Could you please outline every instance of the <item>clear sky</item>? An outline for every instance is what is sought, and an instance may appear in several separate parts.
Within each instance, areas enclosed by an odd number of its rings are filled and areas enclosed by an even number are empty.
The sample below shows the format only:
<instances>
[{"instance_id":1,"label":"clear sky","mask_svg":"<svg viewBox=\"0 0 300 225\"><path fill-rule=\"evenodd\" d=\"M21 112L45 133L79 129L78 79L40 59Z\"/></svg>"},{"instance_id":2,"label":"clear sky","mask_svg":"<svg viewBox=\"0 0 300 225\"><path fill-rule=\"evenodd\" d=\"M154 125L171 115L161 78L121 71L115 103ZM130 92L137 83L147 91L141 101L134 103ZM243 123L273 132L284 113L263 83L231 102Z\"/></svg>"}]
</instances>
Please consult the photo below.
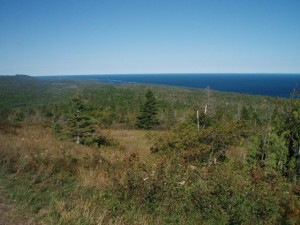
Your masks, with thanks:
<instances>
[{"instance_id":1,"label":"clear sky","mask_svg":"<svg viewBox=\"0 0 300 225\"><path fill-rule=\"evenodd\" d=\"M0 74L27 74L31 75L66 74L100 74L123 73L232 73L300 73L300 0L164 0L0 0Z\"/></svg>"}]
</instances>

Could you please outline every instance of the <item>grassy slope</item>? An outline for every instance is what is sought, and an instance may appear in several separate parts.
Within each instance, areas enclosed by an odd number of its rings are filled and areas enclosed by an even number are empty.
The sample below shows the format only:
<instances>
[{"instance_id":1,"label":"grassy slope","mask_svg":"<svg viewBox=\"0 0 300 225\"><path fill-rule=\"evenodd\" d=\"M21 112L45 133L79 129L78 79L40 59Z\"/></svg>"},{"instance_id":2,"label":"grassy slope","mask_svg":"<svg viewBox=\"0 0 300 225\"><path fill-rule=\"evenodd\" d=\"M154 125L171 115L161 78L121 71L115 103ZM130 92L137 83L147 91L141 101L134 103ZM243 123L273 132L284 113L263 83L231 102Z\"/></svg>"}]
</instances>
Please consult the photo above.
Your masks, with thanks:
<instances>
[{"instance_id":1,"label":"grassy slope","mask_svg":"<svg viewBox=\"0 0 300 225\"><path fill-rule=\"evenodd\" d=\"M146 160L150 157L151 159L150 151L150 147L154 144L150 141L153 137L154 136L159 136L164 134L166 132L162 131L149 131L139 130L110 129L106 129L108 130L103 130L102 132L113 139L118 141L125 151L130 154L133 153L137 153L142 160Z\"/></svg>"},{"instance_id":2,"label":"grassy slope","mask_svg":"<svg viewBox=\"0 0 300 225\"><path fill-rule=\"evenodd\" d=\"M24 125L11 133L6 134L0 133L1 185L10 192L9 199L14 200L28 209L30 215L34 215L34 220L43 224L194 224L202 220L208 224L215 223L219 217L223 219L219 224L227 224L227 215L219 208L209 209L208 205L222 207L229 212L232 218L243 218L243 213L239 214L239 210L247 212L246 219L253 217L257 221L272 223L282 218L277 216L284 208L292 224L296 224L299 220L300 210L292 194L290 185L274 174L270 176L264 171L255 168L250 174L238 163L225 163L216 167L216 171L212 168L198 168L187 165L183 167L177 162L170 162L163 158L155 159L153 154L149 154L148 147L151 143L151 137L159 132L152 134L144 131L128 130L105 130L106 135L117 138L121 145L111 147L91 148L66 141L59 141L53 138L51 130L37 125L32 126ZM235 203L242 204L245 208L233 207ZM187 182L184 186L180 185L182 181ZM194 204L200 204L198 209ZM203 209L205 214L199 214ZM247 210L258 210L253 212ZM150 195L154 200L149 199Z\"/></svg>"},{"instance_id":3,"label":"grassy slope","mask_svg":"<svg viewBox=\"0 0 300 225\"><path fill-rule=\"evenodd\" d=\"M103 194L98 189L113 182L116 177L122 177L124 172L116 167L108 175L108 166L127 163L130 158L132 153L141 150L139 156L143 159L149 159L149 142L145 134L149 132L129 130L106 130L105 133L111 137L115 137L120 142L120 146L112 147L104 147L100 149L95 149L67 142L62 142L53 138L50 129L37 126L27 126L17 129L15 134L0 134L0 143L2 162L1 180L0 184L12 193L8 197L29 208L29 214L34 215L36 221L53 224L128 224L122 217L110 215L106 210L105 203L99 205L99 199ZM143 218L140 218L140 224L143 224ZM96 188L99 191L92 191ZM125 150L128 146L130 150Z\"/></svg>"}]
</instances>

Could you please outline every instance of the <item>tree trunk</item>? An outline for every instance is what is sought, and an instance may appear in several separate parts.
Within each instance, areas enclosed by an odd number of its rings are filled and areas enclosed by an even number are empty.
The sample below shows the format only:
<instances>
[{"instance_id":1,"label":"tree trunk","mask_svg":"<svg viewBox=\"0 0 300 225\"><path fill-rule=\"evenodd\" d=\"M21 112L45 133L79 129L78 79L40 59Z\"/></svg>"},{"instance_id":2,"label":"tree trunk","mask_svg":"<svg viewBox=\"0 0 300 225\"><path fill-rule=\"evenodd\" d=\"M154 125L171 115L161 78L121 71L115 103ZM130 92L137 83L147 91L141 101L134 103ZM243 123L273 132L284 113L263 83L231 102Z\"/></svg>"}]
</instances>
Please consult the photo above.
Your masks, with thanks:
<instances>
[{"instance_id":1,"label":"tree trunk","mask_svg":"<svg viewBox=\"0 0 300 225\"><path fill-rule=\"evenodd\" d=\"M198 132L200 130L200 126L199 115L199 111L197 109L197 122Z\"/></svg>"}]
</instances>

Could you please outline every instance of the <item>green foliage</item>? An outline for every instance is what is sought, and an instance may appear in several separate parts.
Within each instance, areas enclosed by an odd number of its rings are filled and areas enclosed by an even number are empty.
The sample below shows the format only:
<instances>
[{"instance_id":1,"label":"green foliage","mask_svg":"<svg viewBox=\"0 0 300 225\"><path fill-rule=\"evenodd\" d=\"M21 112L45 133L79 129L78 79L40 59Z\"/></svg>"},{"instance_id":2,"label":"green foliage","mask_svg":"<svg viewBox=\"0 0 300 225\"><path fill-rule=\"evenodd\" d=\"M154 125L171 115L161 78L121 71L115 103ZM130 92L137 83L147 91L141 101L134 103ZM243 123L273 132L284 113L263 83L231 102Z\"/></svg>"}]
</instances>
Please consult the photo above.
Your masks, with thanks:
<instances>
[{"instance_id":1,"label":"green foliage","mask_svg":"<svg viewBox=\"0 0 300 225\"><path fill-rule=\"evenodd\" d=\"M226 151L232 147L243 143L243 139L249 136L250 129L243 123L237 122L227 123L211 125L211 127L203 128L198 131L196 125L192 124L182 124L175 128L170 134L159 137L151 148L152 153L161 153L167 155L173 155L177 153L183 153L182 156L188 160L194 160L209 163L213 160L217 160L219 159L224 160Z\"/></svg>"},{"instance_id":2,"label":"green foliage","mask_svg":"<svg viewBox=\"0 0 300 225\"><path fill-rule=\"evenodd\" d=\"M241 119L244 120L249 120L251 118L250 115L249 110L245 107L243 107L241 111Z\"/></svg>"},{"instance_id":3,"label":"green foliage","mask_svg":"<svg viewBox=\"0 0 300 225\"><path fill-rule=\"evenodd\" d=\"M89 109L81 95L77 94L72 99L70 105L71 105L69 113L66 116L66 120L60 120L54 123L52 129L54 136L60 140L69 139L79 144L90 145L98 145L98 140L96 140L100 138L95 137L95 127L92 119L88 114Z\"/></svg>"},{"instance_id":4,"label":"green foliage","mask_svg":"<svg viewBox=\"0 0 300 225\"><path fill-rule=\"evenodd\" d=\"M64 130L64 127L59 123L57 122L53 124L52 129L53 134L56 138L60 140L64 140L68 138Z\"/></svg>"},{"instance_id":5,"label":"green foliage","mask_svg":"<svg viewBox=\"0 0 300 225\"><path fill-rule=\"evenodd\" d=\"M149 86L137 85L111 85L103 84L91 81L69 78L43 77L35 78L27 76L0 76L0 120L9 118L12 118L16 109L20 109L24 114L27 121L34 122L58 120L66 115L69 110L69 100L77 89L80 89L85 98L93 107L90 111L90 115L94 118L97 124L102 127L107 127L130 128L136 127L136 119L140 114L140 106L144 104L145 89ZM158 98L157 105L159 109L157 112L161 128L168 129L179 121L183 122L187 120L187 115L190 115L197 110L201 112L205 104L206 98L203 90L168 87L151 86L151 89ZM268 97L212 92L212 96L214 100L213 105L216 111L216 115L211 119L218 120L231 121L236 118L237 110L237 104L244 104L249 112L250 117L249 121L254 125L262 126L269 118L269 112L268 107L272 107L277 100L279 105L283 103L282 99L275 100L274 98Z\"/></svg>"},{"instance_id":6,"label":"green foliage","mask_svg":"<svg viewBox=\"0 0 300 225\"><path fill-rule=\"evenodd\" d=\"M113 193L116 193L114 203L118 202L118 208L111 209L118 213L132 205L140 206L141 213L154 215L155 218L159 218L162 224L279 224L283 223L292 224L296 224L299 220L297 216L293 217L293 212L298 215L297 208L298 204L296 198L289 194L291 190L279 173L267 172L267 173L259 168L250 168L238 163L227 163L219 165L215 167L198 167L186 165L175 159L168 161L161 159L154 167L150 168L140 162L135 160L128 168L124 182L118 182L114 184ZM294 204L297 205L295 209Z\"/></svg>"},{"instance_id":7,"label":"green foliage","mask_svg":"<svg viewBox=\"0 0 300 225\"><path fill-rule=\"evenodd\" d=\"M98 147L102 145L106 145L108 146L118 144L113 140L101 135L96 135L96 128L94 119L90 115L90 109L81 95L77 94L72 99L70 105L71 105L69 113L66 115L66 119L64 120L61 119L54 123L52 127L52 131L55 137L61 140L65 140L68 139L79 144Z\"/></svg>"},{"instance_id":8,"label":"green foliage","mask_svg":"<svg viewBox=\"0 0 300 225\"><path fill-rule=\"evenodd\" d=\"M288 161L286 166L290 177L295 180L300 180L300 128L299 130L300 124L300 98L299 100L300 93L296 89L290 99L286 100L283 110L279 111L277 108L277 114L274 119L274 128L278 135L284 137L286 145L288 149Z\"/></svg>"},{"instance_id":9,"label":"green foliage","mask_svg":"<svg viewBox=\"0 0 300 225\"><path fill-rule=\"evenodd\" d=\"M24 120L25 118L25 114L21 111L19 110L21 109L17 109L14 113L13 115L13 119L12 117L13 121L15 121L20 122Z\"/></svg>"},{"instance_id":10,"label":"green foliage","mask_svg":"<svg viewBox=\"0 0 300 225\"><path fill-rule=\"evenodd\" d=\"M140 114L137 118L136 125L138 128L146 129L150 129L159 124L159 122L157 118L157 112L158 110L157 105L157 101L153 93L150 89L148 89L145 96L146 98L146 100L144 104L141 108L141 110Z\"/></svg>"},{"instance_id":11,"label":"green foliage","mask_svg":"<svg viewBox=\"0 0 300 225\"><path fill-rule=\"evenodd\" d=\"M83 99L78 93L76 96L72 98L72 101L71 110L67 116L67 119L66 123L67 127L67 135L74 141L78 144L80 144L78 143L90 145L92 141L93 136L95 132L95 128L92 124L92 118L87 114L88 108Z\"/></svg>"},{"instance_id":12,"label":"green foliage","mask_svg":"<svg viewBox=\"0 0 300 225\"><path fill-rule=\"evenodd\" d=\"M263 166L266 167L270 167L279 171L284 172L288 157L288 149L282 136L278 136L276 133L266 132L267 133L262 133L255 136L253 139L251 147L249 149L249 160L253 161L251 163L258 162Z\"/></svg>"}]
</instances>

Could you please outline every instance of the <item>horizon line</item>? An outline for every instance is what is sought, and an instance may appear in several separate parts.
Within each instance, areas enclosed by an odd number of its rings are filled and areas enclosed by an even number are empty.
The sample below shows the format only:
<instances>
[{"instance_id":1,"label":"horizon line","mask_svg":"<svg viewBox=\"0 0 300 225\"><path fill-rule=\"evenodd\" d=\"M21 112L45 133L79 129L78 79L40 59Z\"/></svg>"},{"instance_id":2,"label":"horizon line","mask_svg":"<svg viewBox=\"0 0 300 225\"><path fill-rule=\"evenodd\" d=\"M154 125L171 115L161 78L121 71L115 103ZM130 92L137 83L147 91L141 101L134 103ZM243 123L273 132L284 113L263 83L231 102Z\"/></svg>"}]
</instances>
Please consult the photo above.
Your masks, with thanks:
<instances>
[{"instance_id":1,"label":"horizon line","mask_svg":"<svg viewBox=\"0 0 300 225\"><path fill-rule=\"evenodd\" d=\"M198 72L189 72L183 73L185 72L175 73L170 72L166 73L106 73L80 74L45 74L41 75L19 74L0 74L0 76L22 76L20 75L27 76L37 77L46 76L98 76L119 75L300 75L300 72L294 73L283 72L279 73L265 72Z\"/></svg>"},{"instance_id":2,"label":"horizon line","mask_svg":"<svg viewBox=\"0 0 300 225\"><path fill-rule=\"evenodd\" d=\"M300 72L295 72L291 73L285 72L278 73L266 72L188 72L184 73L186 72L175 73L169 72L167 73L106 73L80 74L52 74L38 75L18 74L13 75L9 75L7 76L26 75L35 77L40 76L98 76L117 75L205 75L243 75L241 74L250 75L259 75L257 74L266 75L300 75Z\"/></svg>"}]
</instances>

